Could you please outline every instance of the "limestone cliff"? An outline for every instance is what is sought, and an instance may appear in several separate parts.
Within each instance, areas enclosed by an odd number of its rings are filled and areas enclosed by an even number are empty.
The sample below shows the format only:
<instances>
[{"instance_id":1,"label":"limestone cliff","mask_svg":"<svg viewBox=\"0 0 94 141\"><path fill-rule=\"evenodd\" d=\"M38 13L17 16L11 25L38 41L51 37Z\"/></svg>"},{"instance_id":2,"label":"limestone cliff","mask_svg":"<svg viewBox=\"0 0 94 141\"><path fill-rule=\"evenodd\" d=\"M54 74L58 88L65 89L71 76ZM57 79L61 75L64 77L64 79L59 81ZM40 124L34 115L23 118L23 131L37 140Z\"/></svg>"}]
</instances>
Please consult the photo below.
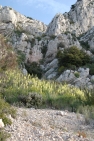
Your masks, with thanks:
<instances>
[{"instance_id":1,"label":"limestone cliff","mask_svg":"<svg viewBox=\"0 0 94 141\"><path fill-rule=\"evenodd\" d=\"M52 21L51 22L48 26L46 33L49 35L57 35L61 33L69 32L73 33L77 36L78 36L83 33L84 33L94 26L94 0L77 0L77 1L73 6L72 4L71 9L68 13L60 14L56 14Z\"/></svg>"}]
</instances>

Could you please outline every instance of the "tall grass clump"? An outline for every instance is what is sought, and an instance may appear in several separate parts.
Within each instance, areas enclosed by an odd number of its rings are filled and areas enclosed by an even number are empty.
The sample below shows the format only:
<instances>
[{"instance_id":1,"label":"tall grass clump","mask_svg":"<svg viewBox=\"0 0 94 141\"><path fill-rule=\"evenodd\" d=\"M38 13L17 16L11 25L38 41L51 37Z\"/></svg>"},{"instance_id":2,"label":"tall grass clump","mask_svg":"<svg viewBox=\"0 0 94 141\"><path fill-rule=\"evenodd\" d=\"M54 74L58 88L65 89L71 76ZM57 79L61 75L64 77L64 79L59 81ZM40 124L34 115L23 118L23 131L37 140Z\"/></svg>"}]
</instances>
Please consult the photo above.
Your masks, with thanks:
<instances>
[{"instance_id":1,"label":"tall grass clump","mask_svg":"<svg viewBox=\"0 0 94 141\"><path fill-rule=\"evenodd\" d=\"M2 96L8 103L13 104L17 106L24 106L30 108L30 107L41 108L52 108L65 110L66 109L70 111L83 113L87 117L89 116L90 118L94 116L93 114L94 104L94 92L92 89L91 91L86 89L82 90L73 86L70 86L66 84L58 83L54 81L49 81L41 79L41 80L36 77L34 77L30 75L25 75L19 70L8 70L4 72L2 76L0 76L0 92L2 95ZM91 111L92 115L91 116L89 111ZM87 107L88 105L88 109ZM89 109L91 110L88 110Z\"/></svg>"},{"instance_id":2,"label":"tall grass clump","mask_svg":"<svg viewBox=\"0 0 94 141\"><path fill-rule=\"evenodd\" d=\"M69 86L66 84L63 85L63 84L52 81L41 80L36 77L35 77L28 75L26 76L23 74L18 70L7 70L1 78L0 81L0 89L2 94L6 101L12 104L18 102L16 103L21 102L24 100L21 101L21 97L30 97L30 93L35 93L36 96L35 95L35 99L37 99L36 97L40 97L38 96L42 97L42 102L40 102L46 106L53 107L59 109L67 108L71 110L71 111L75 111L79 105L84 105L85 101L84 92L79 89L72 86Z\"/></svg>"}]
</instances>

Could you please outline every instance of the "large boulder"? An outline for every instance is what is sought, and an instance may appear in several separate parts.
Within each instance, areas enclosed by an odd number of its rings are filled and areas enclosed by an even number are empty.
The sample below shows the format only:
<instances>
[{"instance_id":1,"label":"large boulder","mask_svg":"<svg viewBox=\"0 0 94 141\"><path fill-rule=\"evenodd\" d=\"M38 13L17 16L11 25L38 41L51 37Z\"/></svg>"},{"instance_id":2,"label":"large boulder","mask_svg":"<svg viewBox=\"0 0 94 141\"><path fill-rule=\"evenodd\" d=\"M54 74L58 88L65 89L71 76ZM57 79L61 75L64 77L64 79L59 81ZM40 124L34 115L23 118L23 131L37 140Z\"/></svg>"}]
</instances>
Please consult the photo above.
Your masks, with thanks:
<instances>
[{"instance_id":1,"label":"large boulder","mask_svg":"<svg viewBox=\"0 0 94 141\"><path fill-rule=\"evenodd\" d=\"M46 65L45 70L45 71L52 68L56 69L58 66L58 59L54 59L54 60Z\"/></svg>"},{"instance_id":2,"label":"large boulder","mask_svg":"<svg viewBox=\"0 0 94 141\"><path fill-rule=\"evenodd\" d=\"M17 23L17 18L16 14L15 14L13 9L8 7L3 7L5 8L1 8L0 11L0 22L4 22L7 23L11 22L15 24Z\"/></svg>"},{"instance_id":3,"label":"large boulder","mask_svg":"<svg viewBox=\"0 0 94 141\"><path fill-rule=\"evenodd\" d=\"M89 68L83 69L85 68L79 68L78 71L80 75L80 77L85 78L89 75Z\"/></svg>"},{"instance_id":4,"label":"large boulder","mask_svg":"<svg viewBox=\"0 0 94 141\"><path fill-rule=\"evenodd\" d=\"M74 71L71 70L67 70L63 72L59 77L58 79L57 77L57 81L60 82L73 82L75 79Z\"/></svg>"}]
</instances>

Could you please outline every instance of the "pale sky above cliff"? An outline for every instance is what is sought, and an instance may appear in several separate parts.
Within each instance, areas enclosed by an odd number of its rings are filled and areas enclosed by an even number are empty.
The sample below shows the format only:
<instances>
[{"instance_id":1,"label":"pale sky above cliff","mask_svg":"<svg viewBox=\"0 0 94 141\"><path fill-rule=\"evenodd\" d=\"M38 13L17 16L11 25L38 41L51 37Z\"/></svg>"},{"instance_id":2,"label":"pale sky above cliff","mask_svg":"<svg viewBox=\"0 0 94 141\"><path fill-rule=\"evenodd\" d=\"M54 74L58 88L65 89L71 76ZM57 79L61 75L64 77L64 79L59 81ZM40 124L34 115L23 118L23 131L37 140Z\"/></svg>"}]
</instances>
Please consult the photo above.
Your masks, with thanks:
<instances>
[{"instance_id":1,"label":"pale sky above cliff","mask_svg":"<svg viewBox=\"0 0 94 141\"><path fill-rule=\"evenodd\" d=\"M71 5L76 4L74 3L78 0L0 0L0 5L4 6L8 6L11 7L22 14L26 16L31 17L35 19L39 20L45 23L45 24L49 24L53 17L54 17L56 13L61 13L68 12L70 9Z\"/></svg>"}]
</instances>

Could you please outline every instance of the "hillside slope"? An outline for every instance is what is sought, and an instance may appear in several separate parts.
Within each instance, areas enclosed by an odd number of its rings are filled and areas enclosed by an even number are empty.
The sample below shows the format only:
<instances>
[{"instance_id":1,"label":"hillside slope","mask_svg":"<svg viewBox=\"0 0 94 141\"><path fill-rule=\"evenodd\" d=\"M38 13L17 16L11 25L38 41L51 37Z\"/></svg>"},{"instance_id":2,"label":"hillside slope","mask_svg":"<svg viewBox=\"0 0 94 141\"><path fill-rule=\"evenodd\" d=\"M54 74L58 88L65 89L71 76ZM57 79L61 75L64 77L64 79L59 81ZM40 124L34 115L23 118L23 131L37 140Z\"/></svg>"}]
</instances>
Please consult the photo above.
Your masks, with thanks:
<instances>
[{"instance_id":1,"label":"hillside slope","mask_svg":"<svg viewBox=\"0 0 94 141\"><path fill-rule=\"evenodd\" d=\"M67 82L73 85L75 85L79 87L83 86L87 86L89 88L93 88L94 74L94 43L93 38L94 30L93 25L94 27L93 17L94 5L94 1L92 0L78 0L75 4L71 6L71 10L67 13L61 14L56 14L51 23L47 26L43 23L39 21L33 19L29 17L24 17L26 16L22 15L11 8L9 7L0 7L0 33L4 35L6 38L8 42L8 44L11 44L16 52L17 52L21 59L20 65L21 69L26 67L27 71L31 74L35 74L39 73L42 78L48 79L52 79L56 80L60 82ZM76 63L75 64L71 62L71 64L63 66L64 62L60 64L60 58L57 57L58 51L61 55L61 59L65 49L66 50L67 50L72 47L75 47L81 51L85 53L82 53L87 56L88 54L89 58L88 56L83 64L80 61L80 65ZM72 54L74 58L75 55ZM69 61L70 63L70 58ZM62 62L64 61L63 59ZM32 63L35 62L37 63Z\"/></svg>"}]
</instances>

